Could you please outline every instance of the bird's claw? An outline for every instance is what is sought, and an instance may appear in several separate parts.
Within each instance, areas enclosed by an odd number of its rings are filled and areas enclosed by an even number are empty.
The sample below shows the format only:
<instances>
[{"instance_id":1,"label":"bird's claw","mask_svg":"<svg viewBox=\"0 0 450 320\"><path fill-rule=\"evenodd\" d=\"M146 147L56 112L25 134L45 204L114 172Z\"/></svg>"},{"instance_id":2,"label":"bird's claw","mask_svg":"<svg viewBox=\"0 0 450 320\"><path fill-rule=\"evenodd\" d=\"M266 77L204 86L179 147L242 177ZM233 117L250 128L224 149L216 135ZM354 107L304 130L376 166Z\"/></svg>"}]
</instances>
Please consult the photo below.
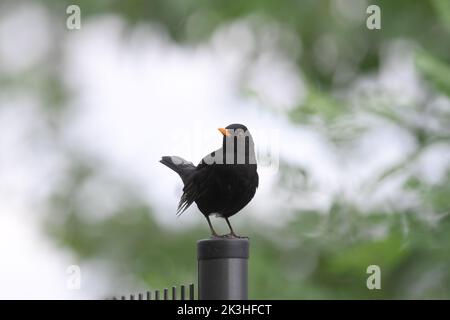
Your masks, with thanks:
<instances>
[{"instance_id":1,"label":"bird's claw","mask_svg":"<svg viewBox=\"0 0 450 320\"><path fill-rule=\"evenodd\" d=\"M212 234L210 238L213 239L221 239L226 238L227 235L224 235Z\"/></svg>"},{"instance_id":2,"label":"bird's claw","mask_svg":"<svg viewBox=\"0 0 450 320\"><path fill-rule=\"evenodd\" d=\"M211 235L211 238L216 239L249 239L249 237L245 236L240 236L233 233L228 233L230 234L219 235L215 234Z\"/></svg>"},{"instance_id":3,"label":"bird's claw","mask_svg":"<svg viewBox=\"0 0 450 320\"><path fill-rule=\"evenodd\" d=\"M245 239L249 240L249 237L248 236L244 236L234 235L235 238L241 239Z\"/></svg>"}]
</instances>

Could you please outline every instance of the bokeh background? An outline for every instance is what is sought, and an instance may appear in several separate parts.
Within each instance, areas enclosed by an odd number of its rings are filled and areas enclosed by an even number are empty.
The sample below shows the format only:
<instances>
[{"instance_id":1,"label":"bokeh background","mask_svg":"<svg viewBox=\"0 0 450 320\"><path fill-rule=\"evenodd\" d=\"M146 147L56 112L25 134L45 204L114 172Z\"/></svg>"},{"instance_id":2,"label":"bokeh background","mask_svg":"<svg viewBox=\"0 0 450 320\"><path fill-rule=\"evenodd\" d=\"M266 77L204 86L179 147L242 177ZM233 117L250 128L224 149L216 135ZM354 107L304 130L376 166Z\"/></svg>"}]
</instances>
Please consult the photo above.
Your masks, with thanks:
<instances>
[{"instance_id":1,"label":"bokeh background","mask_svg":"<svg viewBox=\"0 0 450 320\"><path fill-rule=\"evenodd\" d=\"M414 1L313 0L295 1L204 1L194 0L0 1L0 298L88 299L161 288L196 281L195 241L209 236L207 225L195 205L177 219L175 213L182 186L179 177L157 162L162 155L180 155L195 163L222 143L217 128L239 121L251 129L258 149L260 187L253 201L239 214L231 219L236 231L251 237L250 294L251 299L382 298L407 299L450 298L450 58L449 54L450 2L446 0ZM81 30L66 29L66 7L74 3L81 7ZM381 7L381 31L366 28L367 6L374 3ZM382 290L367 290L367 267L371 264L380 265ZM68 290L68 266L77 264L81 269L81 290ZM228 230L222 220L212 221L220 231Z\"/></svg>"}]
</instances>

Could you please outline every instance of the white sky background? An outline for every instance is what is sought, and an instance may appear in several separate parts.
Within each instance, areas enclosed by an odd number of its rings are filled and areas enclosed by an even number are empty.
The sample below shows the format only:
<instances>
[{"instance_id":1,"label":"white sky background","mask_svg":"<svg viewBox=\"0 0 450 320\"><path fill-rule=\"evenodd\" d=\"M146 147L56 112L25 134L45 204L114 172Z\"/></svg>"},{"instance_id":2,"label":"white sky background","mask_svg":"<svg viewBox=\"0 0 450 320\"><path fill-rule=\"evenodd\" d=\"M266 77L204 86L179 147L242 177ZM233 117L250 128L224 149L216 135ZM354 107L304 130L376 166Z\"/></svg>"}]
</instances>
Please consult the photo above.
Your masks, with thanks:
<instances>
[{"instance_id":1,"label":"white sky background","mask_svg":"<svg viewBox=\"0 0 450 320\"><path fill-rule=\"evenodd\" d=\"M64 45L64 83L77 94L69 103L72 111L67 115L67 127L62 138L65 143L103 160L107 165L106 171L139 185L142 194L155 209L160 222L170 227L182 227L204 222L194 205L179 220L174 217L181 190L181 182L177 175L157 162L162 155L178 155L196 163L207 153L219 147L222 139L216 128L237 122L247 124L257 144L266 143L267 131L279 136L278 147L282 158L293 163L301 164L311 172L313 181L321 190L309 199L300 201L303 205L326 209L333 195L339 192L358 203L380 205L398 197L398 186L394 183L372 196L361 192L362 183L388 165L400 160L414 145L410 136L396 127L378 123L358 142L353 160L340 158L325 138L309 128L294 127L283 117L268 111L266 107L284 110L296 106L305 96L305 89L296 65L277 50L275 43L266 45L267 52L253 64L248 85L262 96L263 100L241 96L237 84L241 69L249 63L248 54L256 38L248 24L242 21L222 27L213 34L210 40L196 47L187 47L174 43L158 28L148 25L137 26L128 38L123 36L124 24L118 17L105 16L84 22L80 31L67 32ZM45 236L40 228L39 204L51 190L58 173L64 170L65 158L43 142L30 149L30 141L40 133L39 106L32 94L20 90L0 93L0 298L94 298L108 292L107 284L99 266L82 265L85 287L79 291L68 291L66 269L70 264L79 264L71 255L56 248ZM25 70L45 58L50 46L49 28L53 27L45 10L36 6L29 5L0 14L0 73L11 74ZM405 99L420 99L420 89L411 59L405 58L405 52L399 49L387 52L379 74L361 80L354 85L381 87L386 83ZM260 172L260 187L246 214L263 224L267 215L280 214L283 199L271 197L277 173L263 168ZM427 174L438 180L449 161L447 149L428 152L422 164ZM104 204L96 219L108 214L108 204ZM404 202L414 201L404 194ZM392 69L392 60L397 67Z\"/></svg>"}]
</instances>

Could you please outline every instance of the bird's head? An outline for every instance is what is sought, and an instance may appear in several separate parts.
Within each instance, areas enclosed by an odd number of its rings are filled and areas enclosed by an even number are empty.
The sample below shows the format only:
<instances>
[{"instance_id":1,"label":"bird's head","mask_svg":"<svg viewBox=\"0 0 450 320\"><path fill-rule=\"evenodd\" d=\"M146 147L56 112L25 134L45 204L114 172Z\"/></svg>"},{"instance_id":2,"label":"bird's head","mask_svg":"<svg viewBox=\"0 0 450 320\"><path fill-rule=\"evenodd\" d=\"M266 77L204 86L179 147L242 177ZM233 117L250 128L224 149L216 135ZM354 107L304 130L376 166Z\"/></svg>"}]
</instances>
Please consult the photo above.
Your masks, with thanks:
<instances>
[{"instance_id":1,"label":"bird's head","mask_svg":"<svg viewBox=\"0 0 450 320\"><path fill-rule=\"evenodd\" d=\"M217 129L222 133L223 137L223 147L224 151L229 152L233 152L235 155L235 157L242 152L246 160L246 164L249 161L253 161L254 157L254 144L253 139L247 127L241 124L231 124L224 128Z\"/></svg>"},{"instance_id":2,"label":"bird's head","mask_svg":"<svg viewBox=\"0 0 450 320\"><path fill-rule=\"evenodd\" d=\"M241 124L232 124L230 125L229 125L225 128L220 128L218 129L222 134L224 137L224 139L229 138L238 137L242 137L246 135L250 135L249 131L248 131L247 127Z\"/></svg>"}]
</instances>

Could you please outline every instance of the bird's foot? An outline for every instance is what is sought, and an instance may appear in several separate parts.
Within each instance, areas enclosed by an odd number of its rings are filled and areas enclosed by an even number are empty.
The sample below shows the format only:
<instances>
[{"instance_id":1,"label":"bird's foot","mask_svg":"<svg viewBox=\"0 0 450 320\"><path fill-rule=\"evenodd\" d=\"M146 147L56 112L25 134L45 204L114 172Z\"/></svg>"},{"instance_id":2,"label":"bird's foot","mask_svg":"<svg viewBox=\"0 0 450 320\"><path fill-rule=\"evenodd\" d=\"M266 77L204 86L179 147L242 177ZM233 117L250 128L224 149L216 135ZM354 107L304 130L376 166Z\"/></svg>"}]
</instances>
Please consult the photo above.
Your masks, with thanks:
<instances>
[{"instance_id":1,"label":"bird's foot","mask_svg":"<svg viewBox=\"0 0 450 320\"><path fill-rule=\"evenodd\" d=\"M228 238L228 235L221 235L215 234L211 234L210 238L213 239L219 239Z\"/></svg>"},{"instance_id":2,"label":"bird's foot","mask_svg":"<svg viewBox=\"0 0 450 320\"><path fill-rule=\"evenodd\" d=\"M225 238L236 239L249 239L249 237L245 236L236 235L235 233L230 233L223 236L227 237Z\"/></svg>"},{"instance_id":3,"label":"bird's foot","mask_svg":"<svg viewBox=\"0 0 450 320\"><path fill-rule=\"evenodd\" d=\"M241 236L237 235L234 233L228 233L223 235L213 234L211 235L211 239L249 239L249 237L245 236Z\"/></svg>"}]
</instances>

